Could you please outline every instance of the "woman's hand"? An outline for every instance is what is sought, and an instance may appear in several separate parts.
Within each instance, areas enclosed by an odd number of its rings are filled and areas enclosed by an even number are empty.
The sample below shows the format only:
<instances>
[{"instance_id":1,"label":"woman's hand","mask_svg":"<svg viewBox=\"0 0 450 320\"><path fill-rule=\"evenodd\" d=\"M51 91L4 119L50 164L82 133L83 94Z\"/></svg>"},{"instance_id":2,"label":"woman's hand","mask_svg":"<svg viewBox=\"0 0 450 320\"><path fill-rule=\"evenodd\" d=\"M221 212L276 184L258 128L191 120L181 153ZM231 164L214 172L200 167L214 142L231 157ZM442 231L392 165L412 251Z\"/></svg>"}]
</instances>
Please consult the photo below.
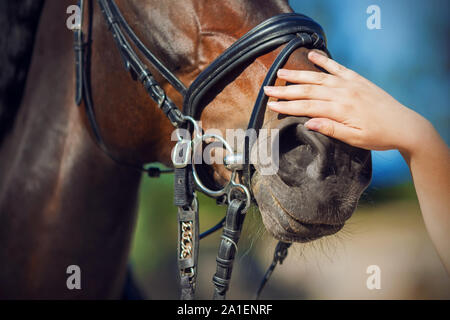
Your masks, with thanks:
<instances>
[{"instance_id":1,"label":"woman's hand","mask_svg":"<svg viewBox=\"0 0 450 320\"><path fill-rule=\"evenodd\" d=\"M402 105L382 89L353 71L348 69L317 51L311 51L308 56L309 60L331 73L307 71L286 70L282 69L278 71L278 78L292 83L294 85L265 87L265 92L268 96L289 101L269 102L268 106L271 110L286 114L312 117L305 125L308 128L358 147L375 150L397 149L406 153L411 153L420 142L423 132L431 127L428 121L415 112Z\"/></svg>"},{"instance_id":2,"label":"woman's hand","mask_svg":"<svg viewBox=\"0 0 450 320\"><path fill-rule=\"evenodd\" d=\"M383 90L371 82L320 53L311 51L308 56L311 61L329 72L330 74L320 72L283 70L278 71L278 78L295 84L294 85L278 87L265 87L265 93L269 96L290 101L269 102L269 108L275 111L292 115L307 116L313 118L304 124L308 128L358 147L375 150L399 149L410 168L414 182L425 224L432 240L449 274L450 274L450 199L448 195L450 188L450 151L446 144L427 120L398 102Z\"/></svg>"}]
</instances>

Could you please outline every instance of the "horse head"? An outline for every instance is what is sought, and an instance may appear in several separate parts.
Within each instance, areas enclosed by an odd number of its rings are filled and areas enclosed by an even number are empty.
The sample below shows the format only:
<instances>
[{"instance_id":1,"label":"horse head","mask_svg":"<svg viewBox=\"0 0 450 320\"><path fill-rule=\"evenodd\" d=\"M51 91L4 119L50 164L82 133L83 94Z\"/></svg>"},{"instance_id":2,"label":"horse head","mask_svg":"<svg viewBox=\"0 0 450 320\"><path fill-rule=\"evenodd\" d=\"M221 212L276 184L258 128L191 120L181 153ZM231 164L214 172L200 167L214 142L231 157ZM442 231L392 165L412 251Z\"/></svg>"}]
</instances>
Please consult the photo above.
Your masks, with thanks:
<instances>
[{"instance_id":1,"label":"horse head","mask_svg":"<svg viewBox=\"0 0 450 320\"><path fill-rule=\"evenodd\" d=\"M266 227L275 238L286 241L307 242L339 231L354 211L360 196L371 180L371 160L369 151L356 148L308 130L303 126L307 118L280 115L266 110L262 127L277 137L266 136L257 140L253 145L253 151L273 138L279 141L279 155L276 172L265 174L263 166L256 160L251 178L251 188ZM117 2L130 26L150 50L168 66L187 87L224 51L255 26L274 15L292 11L285 1L271 1L263 5L257 1L230 1L226 2L200 1L172 2L168 5L153 1L129 1ZM170 138L173 128L154 102L149 100L143 88L137 83L130 80L130 76L119 67L121 58L110 37L99 37L93 42L92 73L95 100L100 102L95 110L109 147L119 158L140 163L158 161L171 166L170 155L174 145ZM259 56L233 70L203 96L201 111L198 116L204 130L218 130L225 138L225 132L230 129L246 129L256 99L262 83L270 67L284 46L259 54ZM230 178L231 172L219 163L202 170L202 178L211 189L220 189ZM320 71L306 59L309 48L298 48L288 59L285 68ZM182 105L183 97L154 70L153 74L176 104ZM108 31L106 23L95 23L94 36Z\"/></svg>"}]
</instances>

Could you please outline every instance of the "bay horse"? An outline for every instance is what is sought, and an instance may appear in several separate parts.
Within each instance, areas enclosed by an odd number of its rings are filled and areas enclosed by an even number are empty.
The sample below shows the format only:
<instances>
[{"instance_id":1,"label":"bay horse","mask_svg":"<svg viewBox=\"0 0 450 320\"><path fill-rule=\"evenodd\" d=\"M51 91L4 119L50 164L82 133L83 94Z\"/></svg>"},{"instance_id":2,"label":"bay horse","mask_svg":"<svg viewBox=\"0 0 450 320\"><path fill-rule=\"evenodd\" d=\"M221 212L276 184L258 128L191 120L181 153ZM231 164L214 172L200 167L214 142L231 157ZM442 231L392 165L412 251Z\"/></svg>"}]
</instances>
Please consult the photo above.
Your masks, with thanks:
<instances>
[{"instance_id":1,"label":"bay horse","mask_svg":"<svg viewBox=\"0 0 450 320\"><path fill-rule=\"evenodd\" d=\"M131 238L136 220L137 195L142 173L111 159L98 145L85 108L75 106L76 90L72 31L66 28L66 9L74 2L69 0L38 2L18 1L16 5L21 14L9 15L12 30L28 30L26 39L22 39L22 52L9 44L5 45L10 58L5 64L23 72L18 80L12 76L2 82L2 114L15 114L2 119L2 143L0 147L0 298L85 299L115 299L120 298L125 279ZM288 242L306 242L338 232L355 209L360 196L369 183L371 176L370 152L352 147L304 128L305 117L286 117L267 111L264 115L263 128L279 128L280 148L279 171L272 175L260 175L257 167L251 178L251 191L261 213L265 227L275 238ZM117 5L135 33L156 56L188 87L207 66L238 39L261 22L275 15L292 12L286 0L241 0L215 1L206 0L164 1L117 0ZM139 165L156 162L172 166L171 155L175 142L170 139L174 128L138 81L133 81L123 67L123 61L96 1L89 1L91 23L82 28L91 28L90 51L90 79L96 120L109 153L121 162ZM245 129L262 82L273 62L284 46L264 53L246 66L229 75L222 86L206 101L200 117L204 129L214 128L224 133L228 129ZM284 65L288 68L320 71L306 59L309 48L296 49ZM205 178L211 186L219 187L230 180L230 172L222 165L213 165ZM82 268L82 290L68 290L66 270L72 264ZM183 97L150 65L150 70L175 105L183 105ZM38 21L37 32L33 34L33 23L24 26L24 21ZM29 68L23 48L31 48ZM21 43L14 37L21 37L12 33L7 38L12 43ZM13 82L16 93L4 92ZM9 93L12 99L3 99ZM25 58L13 59L15 55Z\"/></svg>"}]
</instances>

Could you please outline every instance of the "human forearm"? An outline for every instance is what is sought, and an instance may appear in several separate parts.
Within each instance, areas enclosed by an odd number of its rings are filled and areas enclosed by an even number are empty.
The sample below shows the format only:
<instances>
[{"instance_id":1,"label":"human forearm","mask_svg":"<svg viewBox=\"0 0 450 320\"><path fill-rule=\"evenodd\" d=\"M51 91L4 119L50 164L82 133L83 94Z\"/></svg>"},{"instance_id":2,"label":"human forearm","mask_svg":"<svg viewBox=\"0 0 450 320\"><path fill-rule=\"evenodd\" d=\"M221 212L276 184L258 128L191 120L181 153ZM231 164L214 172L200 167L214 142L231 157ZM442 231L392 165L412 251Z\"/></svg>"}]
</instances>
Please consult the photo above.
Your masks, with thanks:
<instances>
[{"instance_id":1,"label":"human forearm","mask_svg":"<svg viewBox=\"0 0 450 320\"><path fill-rule=\"evenodd\" d=\"M436 131L428 121L424 120L420 127L414 128L415 132L420 138L415 141L416 145L406 150L401 151L410 168L419 202L426 227L442 261L450 275L450 152L448 147Z\"/></svg>"}]
</instances>

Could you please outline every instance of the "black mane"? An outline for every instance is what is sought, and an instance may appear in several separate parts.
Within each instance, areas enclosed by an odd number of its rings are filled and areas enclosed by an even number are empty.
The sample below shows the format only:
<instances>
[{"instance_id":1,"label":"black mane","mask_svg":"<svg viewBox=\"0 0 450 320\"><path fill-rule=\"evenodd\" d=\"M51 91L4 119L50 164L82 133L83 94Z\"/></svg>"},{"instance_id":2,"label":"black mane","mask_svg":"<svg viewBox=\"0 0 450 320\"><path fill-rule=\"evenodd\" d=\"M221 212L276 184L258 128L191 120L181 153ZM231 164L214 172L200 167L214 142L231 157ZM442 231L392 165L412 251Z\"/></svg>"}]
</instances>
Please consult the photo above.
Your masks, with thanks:
<instances>
[{"instance_id":1,"label":"black mane","mask_svg":"<svg viewBox=\"0 0 450 320\"><path fill-rule=\"evenodd\" d=\"M0 145L11 128L18 110L20 106L32 55L34 42L38 24L44 1L42 0L5 0L0 2L0 66Z\"/></svg>"}]
</instances>

